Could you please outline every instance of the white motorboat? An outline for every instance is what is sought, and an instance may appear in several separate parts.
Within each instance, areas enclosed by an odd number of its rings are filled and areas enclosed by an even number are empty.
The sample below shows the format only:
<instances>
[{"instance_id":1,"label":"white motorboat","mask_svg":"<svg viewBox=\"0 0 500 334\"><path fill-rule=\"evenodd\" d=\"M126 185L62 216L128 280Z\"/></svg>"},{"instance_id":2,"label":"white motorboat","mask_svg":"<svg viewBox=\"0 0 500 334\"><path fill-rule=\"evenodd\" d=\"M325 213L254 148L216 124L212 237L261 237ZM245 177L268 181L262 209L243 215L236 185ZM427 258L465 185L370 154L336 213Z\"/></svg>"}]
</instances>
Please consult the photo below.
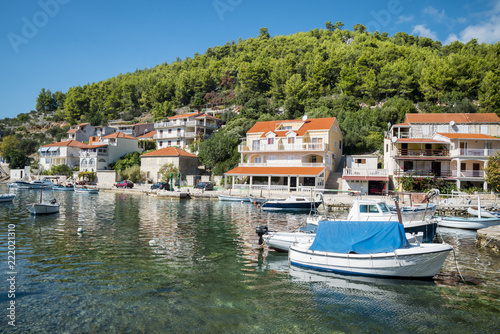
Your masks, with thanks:
<instances>
[{"instance_id":1,"label":"white motorboat","mask_svg":"<svg viewBox=\"0 0 500 334\"><path fill-rule=\"evenodd\" d=\"M99 190L98 189L90 188L82 187L84 188L77 188L75 187L74 189L75 193L90 194L98 194L99 192Z\"/></svg>"},{"instance_id":2,"label":"white motorboat","mask_svg":"<svg viewBox=\"0 0 500 334\"><path fill-rule=\"evenodd\" d=\"M9 183L8 186L14 188L25 189L29 189L29 187L30 183L25 181L14 181L16 182Z\"/></svg>"},{"instance_id":3,"label":"white motorboat","mask_svg":"<svg viewBox=\"0 0 500 334\"><path fill-rule=\"evenodd\" d=\"M298 243L291 246L289 252L290 264L318 270L349 274L385 277L430 278L438 273L452 248L446 244L410 244L405 237L403 226L397 222L322 221L318 226L318 230L313 242Z\"/></svg>"},{"instance_id":4,"label":"white motorboat","mask_svg":"<svg viewBox=\"0 0 500 334\"><path fill-rule=\"evenodd\" d=\"M270 210L303 211L308 210L312 211L318 208L322 201L321 197L313 199L308 198L301 196L291 196L283 200L269 200L265 202L261 205L261 210Z\"/></svg>"},{"instance_id":5,"label":"white motorboat","mask_svg":"<svg viewBox=\"0 0 500 334\"><path fill-rule=\"evenodd\" d=\"M15 194L0 194L0 203L7 202L12 202L13 200L16 196Z\"/></svg>"},{"instance_id":6,"label":"white motorboat","mask_svg":"<svg viewBox=\"0 0 500 334\"><path fill-rule=\"evenodd\" d=\"M438 227L458 228L463 229L476 230L493 226L500 225L500 218L485 218L473 217L469 218L461 217L440 217L438 220Z\"/></svg>"},{"instance_id":7,"label":"white motorboat","mask_svg":"<svg viewBox=\"0 0 500 334\"><path fill-rule=\"evenodd\" d=\"M43 180L35 180L31 182L30 181L28 185L27 186L31 189L52 188L55 185L49 179L45 178L41 179Z\"/></svg>"},{"instance_id":8,"label":"white motorboat","mask_svg":"<svg viewBox=\"0 0 500 334\"><path fill-rule=\"evenodd\" d=\"M483 218L500 218L500 212L496 212L487 210L477 207L469 207L467 210L468 214L472 216L480 216Z\"/></svg>"}]
</instances>

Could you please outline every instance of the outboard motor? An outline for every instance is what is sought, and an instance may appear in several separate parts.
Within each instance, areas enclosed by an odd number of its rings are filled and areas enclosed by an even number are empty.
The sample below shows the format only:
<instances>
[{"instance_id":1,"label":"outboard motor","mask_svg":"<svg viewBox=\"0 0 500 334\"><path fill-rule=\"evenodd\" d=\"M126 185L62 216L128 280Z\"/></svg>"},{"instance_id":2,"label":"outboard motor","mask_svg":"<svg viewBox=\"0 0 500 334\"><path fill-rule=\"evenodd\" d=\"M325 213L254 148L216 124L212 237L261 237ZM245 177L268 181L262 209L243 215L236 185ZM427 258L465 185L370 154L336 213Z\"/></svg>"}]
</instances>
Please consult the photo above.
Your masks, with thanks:
<instances>
[{"instance_id":1,"label":"outboard motor","mask_svg":"<svg viewBox=\"0 0 500 334\"><path fill-rule=\"evenodd\" d=\"M256 232L259 237L259 245L262 245L264 241L263 239L263 235L268 233L268 227L264 225L259 225L261 226L256 227Z\"/></svg>"}]
</instances>

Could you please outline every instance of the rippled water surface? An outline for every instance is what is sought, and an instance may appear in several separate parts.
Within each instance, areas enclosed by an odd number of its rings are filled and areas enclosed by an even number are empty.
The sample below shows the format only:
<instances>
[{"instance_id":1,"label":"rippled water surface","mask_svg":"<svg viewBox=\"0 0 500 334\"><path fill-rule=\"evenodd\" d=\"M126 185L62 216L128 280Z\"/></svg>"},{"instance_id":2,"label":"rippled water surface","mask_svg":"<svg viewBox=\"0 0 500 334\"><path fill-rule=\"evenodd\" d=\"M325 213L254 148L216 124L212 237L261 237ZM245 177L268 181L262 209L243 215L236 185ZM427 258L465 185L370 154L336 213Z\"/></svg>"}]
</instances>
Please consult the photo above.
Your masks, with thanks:
<instances>
[{"instance_id":1,"label":"rippled water surface","mask_svg":"<svg viewBox=\"0 0 500 334\"><path fill-rule=\"evenodd\" d=\"M253 205L244 203L228 203L206 200L169 200L135 194L102 192L97 195L44 191L45 199L56 197L62 204L59 214L34 217L26 209L26 204L40 199L38 190L10 190L18 195L12 204L0 204L1 230L0 242L3 289L0 293L2 328L5 332L60 333L165 333L172 332L247 333L328 333L336 332L433 333L456 332L481 333L500 333L500 256L475 247L475 232L441 229L438 237L454 246L456 258L449 256L440 274L432 281L374 279L326 274L289 267L286 255L259 251L254 227L265 224L274 230L293 231L304 222L307 215L262 212ZM8 224L15 224L16 258L16 327L7 325L7 308L12 298L8 297ZM0 194L10 191L5 185L0 185ZM461 279L455 263L466 282Z\"/></svg>"}]
</instances>

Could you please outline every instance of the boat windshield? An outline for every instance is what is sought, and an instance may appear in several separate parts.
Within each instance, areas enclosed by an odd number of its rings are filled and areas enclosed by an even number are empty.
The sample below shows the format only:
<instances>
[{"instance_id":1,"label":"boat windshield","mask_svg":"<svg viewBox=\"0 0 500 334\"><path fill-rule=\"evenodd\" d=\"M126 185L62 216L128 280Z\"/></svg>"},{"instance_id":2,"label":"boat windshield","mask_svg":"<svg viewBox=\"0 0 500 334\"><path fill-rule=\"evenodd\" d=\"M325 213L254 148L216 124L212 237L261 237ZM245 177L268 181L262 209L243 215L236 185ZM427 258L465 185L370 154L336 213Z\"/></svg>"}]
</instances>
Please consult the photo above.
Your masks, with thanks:
<instances>
[{"instance_id":1,"label":"boat windshield","mask_svg":"<svg viewBox=\"0 0 500 334\"><path fill-rule=\"evenodd\" d=\"M390 212L390 211L387 206L386 203L379 203L379 205L381 209L382 212Z\"/></svg>"}]
</instances>

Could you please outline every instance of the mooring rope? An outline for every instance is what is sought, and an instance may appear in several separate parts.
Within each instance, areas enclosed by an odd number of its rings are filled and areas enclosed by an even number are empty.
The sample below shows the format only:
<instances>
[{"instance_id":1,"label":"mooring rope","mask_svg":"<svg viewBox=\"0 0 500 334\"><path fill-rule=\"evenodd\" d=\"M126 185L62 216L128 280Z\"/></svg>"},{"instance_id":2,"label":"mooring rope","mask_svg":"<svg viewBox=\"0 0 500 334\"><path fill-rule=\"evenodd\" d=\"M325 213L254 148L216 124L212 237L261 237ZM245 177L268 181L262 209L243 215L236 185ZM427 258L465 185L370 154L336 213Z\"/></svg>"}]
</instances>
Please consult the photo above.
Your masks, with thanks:
<instances>
[{"instance_id":1,"label":"mooring rope","mask_svg":"<svg viewBox=\"0 0 500 334\"><path fill-rule=\"evenodd\" d=\"M459 268L457 259L454 247L452 246L453 253L455 262L456 268L459 274L462 281L467 284L467 283L463 277L461 272Z\"/></svg>"}]
</instances>

